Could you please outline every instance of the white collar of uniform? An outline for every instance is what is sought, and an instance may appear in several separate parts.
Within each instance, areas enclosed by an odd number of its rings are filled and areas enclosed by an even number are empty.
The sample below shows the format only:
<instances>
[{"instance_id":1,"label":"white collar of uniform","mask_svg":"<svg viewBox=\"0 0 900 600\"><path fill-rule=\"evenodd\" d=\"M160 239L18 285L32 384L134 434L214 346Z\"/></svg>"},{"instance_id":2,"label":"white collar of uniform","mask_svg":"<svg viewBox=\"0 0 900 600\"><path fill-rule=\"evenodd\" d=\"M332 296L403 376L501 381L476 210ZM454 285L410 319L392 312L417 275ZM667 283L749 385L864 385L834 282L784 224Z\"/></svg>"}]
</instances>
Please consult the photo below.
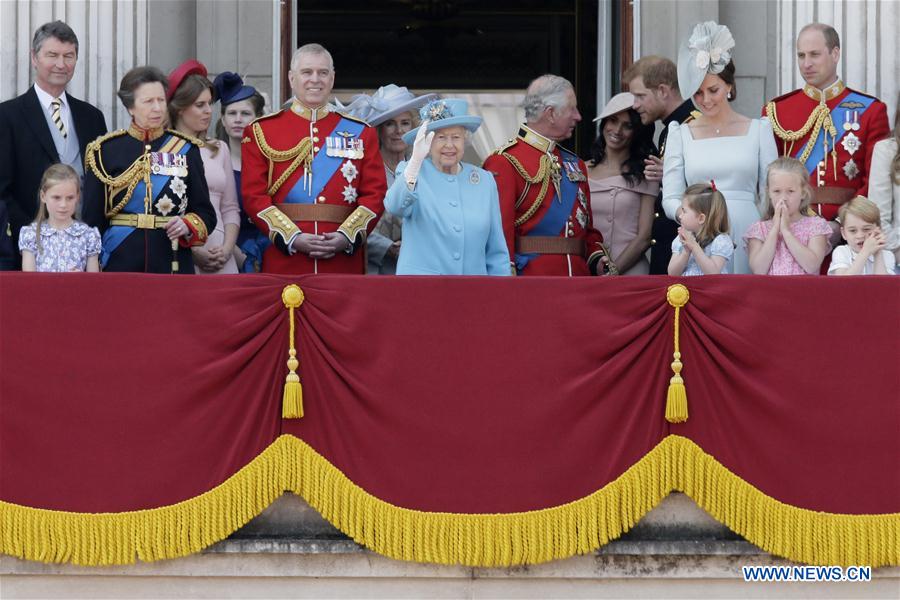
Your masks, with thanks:
<instances>
[{"instance_id":1,"label":"white collar of uniform","mask_svg":"<svg viewBox=\"0 0 900 600\"><path fill-rule=\"evenodd\" d=\"M842 80L839 77L836 81L825 88L820 90L809 84L804 84L803 91L806 95L814 100L824 103L833 99L840 95L846 87Z\"/></svg>"},{"instance_id":2,"label":"white collar of uniform","mask_svg":"<svg viewBox=\"0 0 900 600\"><path fill-rule=\"evenodd\" d=\"M518 138L532 146L540 150L549 154L552 153L556 146L556 142L540 134L524 124L522 124Z\"/></svg>"},{"instance_id":3,"label":"white collar of uniform","mask_svg":"<svg viewBox=\"0 0 900 600\"><path fill-rule=\"evenodd\" d=\"M36 83L33 86L42 107L49 111L51 102L56 98L45 91ZM65 91L59 97L64 108L68 109L68 99Z\"/></svg>"}]
</instances>

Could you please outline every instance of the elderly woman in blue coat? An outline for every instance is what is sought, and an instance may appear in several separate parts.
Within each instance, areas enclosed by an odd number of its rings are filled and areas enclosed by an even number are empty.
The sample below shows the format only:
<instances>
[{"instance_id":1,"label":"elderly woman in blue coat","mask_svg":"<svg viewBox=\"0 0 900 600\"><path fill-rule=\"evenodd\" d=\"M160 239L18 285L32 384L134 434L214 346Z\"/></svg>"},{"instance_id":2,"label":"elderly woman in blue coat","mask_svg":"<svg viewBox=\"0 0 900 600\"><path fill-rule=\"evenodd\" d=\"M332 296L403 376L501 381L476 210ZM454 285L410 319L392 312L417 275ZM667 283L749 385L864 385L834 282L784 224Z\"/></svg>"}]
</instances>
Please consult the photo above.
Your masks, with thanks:
<instances>
[{"instance_id":1,"label":"elderly woman in blue coat","mask_svg":"<svg viewBox=\"0 0 900 600\"><path fill-rule=\"evenodd\" d=\"M467 102L460 99L444 99L430 102L421 109L422 125L404 135L404 141L413 147L410 161L398 164L395 180L385 198L385 209L404 218L404 236L397 267L397 275L511 275L509 255L502 228L497 187L491 173L473 165L461 162L468 135L479 127L482 121L481 117L469 115Z\"/></svg>"}]
</instances>

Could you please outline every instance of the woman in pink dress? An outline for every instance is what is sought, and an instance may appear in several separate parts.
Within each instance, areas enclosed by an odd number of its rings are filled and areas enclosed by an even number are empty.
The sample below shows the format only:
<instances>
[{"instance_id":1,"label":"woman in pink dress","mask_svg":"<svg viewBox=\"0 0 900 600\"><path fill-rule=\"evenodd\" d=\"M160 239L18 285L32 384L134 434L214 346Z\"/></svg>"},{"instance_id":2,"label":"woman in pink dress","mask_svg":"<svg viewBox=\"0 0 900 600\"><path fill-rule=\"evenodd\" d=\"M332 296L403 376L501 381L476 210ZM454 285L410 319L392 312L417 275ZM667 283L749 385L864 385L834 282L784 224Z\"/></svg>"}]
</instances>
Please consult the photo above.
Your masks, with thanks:
<instances>
[{"instance_id":1,"label":"woman in pink dress","mask_svg":"<svg viewBox=\"0 0 900 600\"><path fill-rule=\"evenodd\" d=\"M633 94L625 92L614 96L595 120L600 120L600 133L592 148L592 157L588 172L594 226L601 232L613 263L621 275L643 275L649 273L649 263L644 253L650 246L655 202L659 189L658 182L649 182L643 177L644 160L658 153L652 141L653 129L641 123L639 115L632 107L634 100Z\"/></svg>"},{"instance_id":2,"label":"woman in pink dress","mask_svg":"<svg viewBox=\"0 0 900 600\"><path fill-rule=\"evenodd\" d=\"M176 130L201 140L201 154L211 202L216 212L217 224L214 231L210 231L206 245L192 248L196 274L235 274L239 272L233 253L240 226L240 210L228 146L219 140L207 139L207 132L212 118L213 85L207 78L206 68L196 60L188 60L173 71L169 76L168 104L170 123Z\"/></svg>"}]
</instances>

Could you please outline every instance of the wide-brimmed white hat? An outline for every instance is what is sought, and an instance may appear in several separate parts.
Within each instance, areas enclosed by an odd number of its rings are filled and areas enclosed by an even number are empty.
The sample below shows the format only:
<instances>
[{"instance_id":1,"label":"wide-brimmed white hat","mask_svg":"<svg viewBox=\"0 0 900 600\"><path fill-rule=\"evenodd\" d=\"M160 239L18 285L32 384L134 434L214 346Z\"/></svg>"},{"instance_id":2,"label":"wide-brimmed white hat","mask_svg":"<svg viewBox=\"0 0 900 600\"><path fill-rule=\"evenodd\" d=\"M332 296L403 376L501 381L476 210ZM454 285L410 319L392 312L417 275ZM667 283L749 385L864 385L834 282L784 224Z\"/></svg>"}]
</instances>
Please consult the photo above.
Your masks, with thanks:
<instances>
[{"instance_id":1,"label":"wide-brimmed white hat","mask_svg":"<svg viewBox=\"0 0 900 600\"><path fill-rule=\"evenodd\" d=\"M607 103L600 115L593 119L594 123L614 114L618 113L633 107L634 101L635 99L633 94L629 92L622 92L612 97Z\"/></svg>"},{"instance_id":2,"label":"wide-brimmed white hat","mask_svg":"<svg viewBox=\"0 0 900 600\"><path fill-rule=\"evenodd\" d=\"M354 96L350 103L344 106L337 103L339 109L367 122L370 126L377 126L401 114L415 110L432 100L438 98L437 94L427 94L420 96L415 96L407 88L393 84L388 84L381 87L372 95L360 94Z\"/></svg>"},{"instance_id":3,"label":"wide-brimmed white hat","mask_svg":"<svg viewBox=\"0 0 900 600\"><path fill-rule=\"evenodd\" d=\"M707 73L718 74L722 72L731 60L731 52L735 45L735 41L728 27L711 21L696 24L689 39L679 50L677 69L678 80L680 91L683 97L689 98L699 89Z\"/></svg>"}]
</instances>

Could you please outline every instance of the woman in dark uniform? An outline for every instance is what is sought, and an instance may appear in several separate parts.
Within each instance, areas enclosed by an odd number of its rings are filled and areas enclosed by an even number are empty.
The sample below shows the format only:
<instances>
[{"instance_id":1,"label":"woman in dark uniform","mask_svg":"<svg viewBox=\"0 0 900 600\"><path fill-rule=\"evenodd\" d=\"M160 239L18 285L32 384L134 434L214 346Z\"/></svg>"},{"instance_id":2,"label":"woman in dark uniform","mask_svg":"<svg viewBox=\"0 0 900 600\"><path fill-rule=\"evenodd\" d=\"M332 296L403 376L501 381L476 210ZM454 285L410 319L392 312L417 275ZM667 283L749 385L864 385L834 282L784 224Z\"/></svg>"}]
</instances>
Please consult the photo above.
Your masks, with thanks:
<instances>
[{"instance_id":1,"label":"woman in dark uniform","mask_svg":"<svg viewBox=\"0 0 900 600\"><path fill-rule=\"evenodd\" d=\"M133 120L128 129L115 131L92 142L86 149L83 219L89 225L98 227L103 235L101 266L103 270L160 273L194 273L190 247L203 244L216 223L215 213L211 204L199 148L204 142L173 130L165 130L167 77L156 67L145 66L132 69L122 79L118 95Z\"/></svg>"}]
</instances>

